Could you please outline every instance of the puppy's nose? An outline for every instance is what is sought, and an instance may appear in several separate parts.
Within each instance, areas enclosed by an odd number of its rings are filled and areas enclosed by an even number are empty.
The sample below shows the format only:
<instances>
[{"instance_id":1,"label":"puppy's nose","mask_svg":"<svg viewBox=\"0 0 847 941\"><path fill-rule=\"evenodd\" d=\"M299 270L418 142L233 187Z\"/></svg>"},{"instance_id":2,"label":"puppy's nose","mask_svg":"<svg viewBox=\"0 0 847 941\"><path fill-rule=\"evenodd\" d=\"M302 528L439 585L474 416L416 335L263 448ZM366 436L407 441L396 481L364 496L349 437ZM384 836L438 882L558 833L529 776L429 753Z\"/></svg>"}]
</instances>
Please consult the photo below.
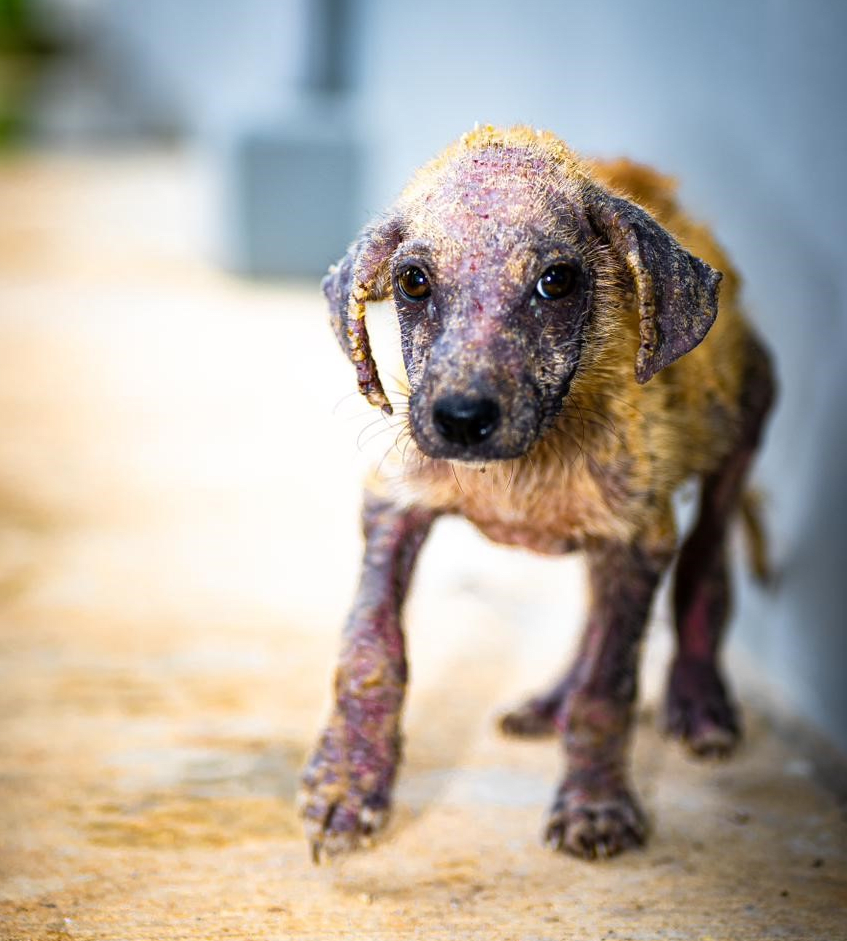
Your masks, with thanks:
<instances>
[{"instance_id":1,"label":"puppy's nose","mask_svg":"<svg viewBox=\"0 0 847 941\"><path fill-rule=\"evenodd\" d=\"M439 434L449 443L467 446L477 445L490 436L500 422L500 408L496 402L487 398L475 398L458 395L450 395L437 400L433 407L433 423Z\"/></svg>"}]
</instances>

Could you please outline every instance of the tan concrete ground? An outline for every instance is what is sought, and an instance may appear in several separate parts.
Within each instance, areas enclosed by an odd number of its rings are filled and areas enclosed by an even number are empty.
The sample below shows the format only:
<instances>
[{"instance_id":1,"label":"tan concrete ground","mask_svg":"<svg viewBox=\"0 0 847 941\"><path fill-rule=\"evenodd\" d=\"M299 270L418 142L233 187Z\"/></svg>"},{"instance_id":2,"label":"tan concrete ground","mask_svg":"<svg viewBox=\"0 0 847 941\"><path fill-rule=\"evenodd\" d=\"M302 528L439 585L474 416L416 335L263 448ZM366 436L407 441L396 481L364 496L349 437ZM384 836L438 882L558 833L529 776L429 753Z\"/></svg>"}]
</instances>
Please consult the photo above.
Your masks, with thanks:
<instances>
[{"instance_id":1,"label":"tan concrete ground","mask_svg":"<svg viewBox=\"0 0 847 941\"><path fill-rule=\"evenodd\" d=\"M359 403L327 327L316 287L249 287L211 273L198 258L203 233L202 190L185 160L117 158L12 162L0 167L0 779L0 937L7 939L429 939L847 939L847 824L836 794L844 789L843 765L774 715L749 667L739 662L749 733L744 751L729 764L698 765L657 734L654 702L669 644L661 605L648 654L647 697L635 751L636 781L654 824L646 850L594 865L552 855L538 844L541 816L560 769L556 744L500 740L491 723L496 710L553 673L579 622L583 578L578 560L543 560L488 545L460 523L441 525L424 555L409 616L413 684L407 714L408 747L393 826L382 845L356 858L318 869L310 864L292 805L297 772L326 709L338 629L356 576L358 478L368 458L391 446L395 435Z\"/></svg>"}]
</instances>

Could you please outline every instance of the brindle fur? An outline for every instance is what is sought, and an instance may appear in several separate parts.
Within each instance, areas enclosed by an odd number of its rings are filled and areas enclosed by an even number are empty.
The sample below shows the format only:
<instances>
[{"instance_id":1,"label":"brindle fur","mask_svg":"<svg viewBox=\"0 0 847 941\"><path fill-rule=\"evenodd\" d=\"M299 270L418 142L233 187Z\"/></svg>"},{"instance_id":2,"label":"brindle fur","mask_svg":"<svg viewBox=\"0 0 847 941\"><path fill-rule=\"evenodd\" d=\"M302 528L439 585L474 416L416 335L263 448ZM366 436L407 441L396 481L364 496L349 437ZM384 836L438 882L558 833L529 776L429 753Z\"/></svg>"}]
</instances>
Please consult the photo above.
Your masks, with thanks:
<instances>
[{"instance_id":1,"label":"brindle fur","mask_svg":"<svg viewBox=\"0 0 847 941\"><path fill-rule=\"evenodd\" d=\"M739 723L719 667L719 645L730 607L725 542L774 392L768 357L738 308L738 278L708 231L687 219L676 202L671 181L629 161L585 163L553 135L520 127L502 131L487 127L466 135L418 173L391 211L365 231L324 282L337 338L356 366L360 390L372 403L390 412L370 350L364 316L366 303L394 293L408 383L410 447L383 462L368 482L364 515L366 547L362 580L344 636L333 715L304 774L300 804L315 857L347 851L366 841L384 824L400 753L400 720L406 677L401 611L416 555L434 518L460 513L493 540L549 554L585 550L592 589L588 623L574 664L552 688L505 715L500 725L507 733L531 735L559 729L569 766L547 819L546 840L552 847L587 857L610 855L644 840L646 823L628 779L628 755L640 644L656 585L677 551L671 496L693 475L703 480L700 517L679 553L674 599L678 641L667 693L666 728L698 754L726 754L738 739ZM495 433L473 445L444 439L433 419L433 403L456 393L486 397L497 402L501 417ZM561 301L543 302L533 290L542 270L561 259L580 272L574 290ZM411 263L427 270L433 293L423 302L408 301L397 288L398 271Z\"/></svg>"}]
</instances>

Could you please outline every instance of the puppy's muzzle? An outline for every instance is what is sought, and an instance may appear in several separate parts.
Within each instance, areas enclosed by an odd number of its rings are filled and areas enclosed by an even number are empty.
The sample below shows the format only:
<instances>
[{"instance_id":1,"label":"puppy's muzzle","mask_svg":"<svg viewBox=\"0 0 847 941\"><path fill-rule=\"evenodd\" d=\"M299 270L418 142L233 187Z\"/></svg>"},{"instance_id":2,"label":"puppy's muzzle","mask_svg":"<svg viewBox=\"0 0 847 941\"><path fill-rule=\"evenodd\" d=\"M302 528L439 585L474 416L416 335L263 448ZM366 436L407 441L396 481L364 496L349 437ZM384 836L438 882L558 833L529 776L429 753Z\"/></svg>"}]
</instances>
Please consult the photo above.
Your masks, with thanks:
<instances>
[{"instance_id":1,"label":"puppy's muzzle","mask_svg":"<svg viewBox=\"0 0 847 941\"><path fill-rule=\"evenodd\" d=\"M538 401L530 386L500 381L500 389L490 382L441 382L439 390L419 389L410 396L410 415L412 432L420 451L432 458L473 463L512 459L526 453L539 434L541 414Z\"/></svg>"},{"instance_id":2,"label":"puppy's muzzle","mask_svg":"<svg viewBox=\"0 0 847 941\"><path fill-rule=\"evenodd\" d=\"M500 423L501 413L498 403L490 398L459 395L448 395L440 398L434 403L432 414L433 426L442 439L449 444L465 447L473 447L486 441L495 431Z\"/></svg>"}]
</instances>

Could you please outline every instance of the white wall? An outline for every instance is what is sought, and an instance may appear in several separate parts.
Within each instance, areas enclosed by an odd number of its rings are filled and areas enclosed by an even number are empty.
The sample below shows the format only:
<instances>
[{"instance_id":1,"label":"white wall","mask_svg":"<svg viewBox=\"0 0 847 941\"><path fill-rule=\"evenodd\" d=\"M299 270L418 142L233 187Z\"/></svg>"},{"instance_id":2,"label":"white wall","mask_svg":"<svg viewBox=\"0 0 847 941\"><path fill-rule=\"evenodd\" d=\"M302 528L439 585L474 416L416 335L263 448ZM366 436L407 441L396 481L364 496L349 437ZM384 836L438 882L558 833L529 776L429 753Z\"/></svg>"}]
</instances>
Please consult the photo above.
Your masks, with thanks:
<instances>
[{"instance_id":1,"label":"white wall","mask_svg":"<svg viewBox=\"0 0 847 941\"><path fill-rule=\"evenodd\" d=\"M304 39L311 0L67 0L31 0L42 33L55 36L68 52L52 62L42 77L33 105L36 138L45 143L75 146L109 138L134 139L154 132L203 132L222 125L233 125L279 114L291 100L296 86L307 72L310 49Z\"/></svg>"}]
</instances>

